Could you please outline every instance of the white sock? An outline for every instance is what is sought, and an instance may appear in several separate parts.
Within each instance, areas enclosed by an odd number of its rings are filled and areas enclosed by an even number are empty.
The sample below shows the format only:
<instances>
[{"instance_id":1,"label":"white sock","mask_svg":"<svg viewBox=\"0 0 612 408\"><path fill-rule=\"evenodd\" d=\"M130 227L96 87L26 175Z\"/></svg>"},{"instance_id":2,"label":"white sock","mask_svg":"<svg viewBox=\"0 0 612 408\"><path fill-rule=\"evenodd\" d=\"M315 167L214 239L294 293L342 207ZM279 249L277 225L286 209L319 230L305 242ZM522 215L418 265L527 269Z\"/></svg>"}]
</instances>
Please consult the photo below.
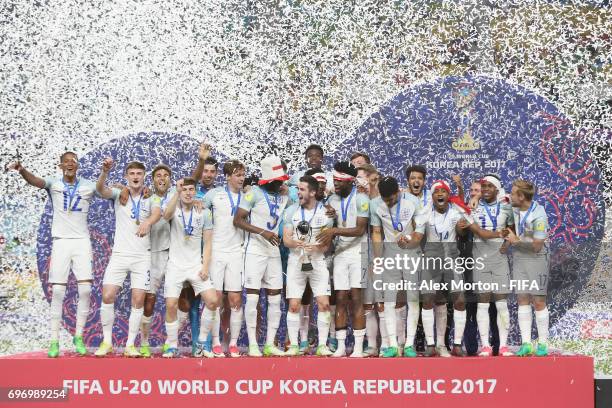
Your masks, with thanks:
<instances>
[{"instance_id":1,"label":"white sock","mask_svg":"<svg viewBox=\"0 0 612 408\"><path fill-rule=\"evenodd\" d=\"M319 310L317 318L317 325L318 333L319 345L326 345L330 329L331 314L330 311L323 312Z\"/></svg>"},{"instance_id":2,"label":"white sock","mask_svg":"<svg viewBox=\"0 0 612 408\"><path fill-rule=\"evenodd\" d=\"M489 347L489 327L490 323L489 314L489 303L478 303L477 308L477 315L476 319L481 341L483 347Z\"/></svg>"},{"instance_id":3,"label":"white sock","mask_svg":"<svg viewBox=\"0 0 612 408\"><path fill-rule=\"evenodd\" d=\"M388 335L389 343L389 347L398 347L397 336L397 325L395 309L395 302L384 302L385 314L385 321Z\"/></svg>"},{"instance_id":4,"label":"white sock","mask_svg":"<svg viewBox=\"0 0 612 408\"><path fill-rule=\"evenodd\" d=\"M457 345L461 345L465 327L466 323L466 310L461 311L456 309L455 308L453 317L454 321L454 337L453 344Z\"/></svg>"},{"instance_id":5,"label":"white sock","mask_svg":"<svg viewBox=\"0 0 612 408\"><path fill-rule=\"evenodd\" d=\"M179 309L177 312L178 321L179 329L180 330L185 322L187 321L188 317L188 312L184 312Z\"/></svg>"},{"instance_id":6,"label":"white sock","mask_svg":"<svg viewBox=\"0 0 612 408\"><path fill-rule=\"evenodd\" d=\"M366 319L366 336L368 343L368 347L375 348L377 344L378 326L378 322L376 316L375 309L367 310L366 311L365 315Z\"/></svg>"},{"instance_id":7,"label":"white sock","mask_svg":"<svg viewBox=\"0 0 612 408\"><path fill-rule=\"evenodd\" d=\"M421 312L422 323L426 339L427 345L428 346L434 345L434 323L435 319L434 314L434 309L427 309L423 308Z\"/></svg>"},{"instance_id":8,"label":"white sock","mask_svg":"<svg viewBox=\"0 0 612 408\"><path fill-rule=\"evenodd\" d=\"M273 345L277 330L280 324L281 312L281 294L275 295L268 295L267 328L266 345Z\"/></svg>"},{"instance_id":9,"label":"white sock","mask_svg":"<svg viewBox=\"0 0 612 408\"><path fill-rule=\"evenodd\" d=\"M231 308L230 321L230 346L236 346L239 335L241 330L243 317L242 307Z\"/></svg>"},{"instance_id":10,"label":"white sock","mask_svg":"<svg viewBox=\"0 0 612 408\"><path fill-rule=\"evenodd\" d=\"M500 343L500 347L504 347L507 346L507 342L508 334L510 323L510 319L507 301L504 299L495 302L497 310L497 316L499 333Z\"/></svg>"},{"instance_id":11,"label":"white sock","mask_svg":"<svg viewBox=\"0 0 612 408\"><path fill-rule=\"evenodd\" d=\"M139 309L132 307L129 318L129 326L128 335L126 343L126 347L134 345L135 339L139 331L142 317L143 316L144 308L139 308Z\"/></svg>"},{"instance_id":12,"label":"white sock","mask_svg":"<svg viewBox=\"0 0 612 408\"><path fill-rule=\"evenodd\" d=\"M291 346L298 346L298 334L300 330L300 313L296 313L288 311L286 316L287 324L287 331Z\"/></svg>"},{"instance_id":13,"label":"white sock","mask_svg":"<svg viewBox=\"0 0 612 408\"><path fill-rule=\"evenodd\" d=\"M346 353L346 344L345 346L346 338L346 329L341 329L336 331L336 338L338 342L337 348L335 352L334 351L334 356L344 356Z\"/></svg>"},{"instance_id":14,"label":"white sock","mask_svg":"<svg viewBox=\"0 0 612 408\"><path fill-rule=\"evenodd\" d=\"M166 321L165 324L167 336L166 343L169 347L173 348L177 348L178 346L178 333L179 325L178 320L174 320L176 321L170 322Z\"/></svg>"},{"instance_id":15,"label":"white sock","mask_svg":"<svg viewBox=\"0 0 612 408\"><path fill-rule=\"evenodd\" d=\"M245 311L245 318L247 330L249 345L258 345L257 340L256 330L257 322L257 307L259 300L259 294L247 294L246 298Z\"/></svg>"},{"instance_id":16,"label":"white sock","mask_svg":"<svg viewBox=\"0 0 612 408\"><path fill-rule=\"evenodd\" d=\"M435 316L436 338L436 344L439 346L445 346L445 337L447 325L447 304L441 305L435 305L434 310Z\"/></svg>"},{"instance_id":17,"label":"white sock","mask_svg":"<svg viewBox=\"0 0 612 408\"><path fill-rule=\"evenodd\" d=\"M400 308L395 308L396 321L398 341L398 344L405 344L406 340L406 324L407 312L407 308L405 305Z\"/></svg>"},{"instance_id":18,"label":"white sock","mask_svg":"<svg viewBox=\"0 0 612 408\"><path fill-rule=\"evenodd\" d=\"M329 337L334 338L336 337L335 321L336 311L336 306L334 305L330 305L330 316L329 333ZM330 317L333 316L333 318Z\"/></svg>"},{"instance_id":19,"label":"white sock","mask_svg":"<svg viewBox=\"0 0 612 408\"><path fill-rule=\"evenodd\" d=\"M416 334L418 323L420 308L419 302L408 302L407 325L407 329L406 346L414 346L414 341Z\"/></svg>"},{"instance_id":20,"label":"white sock","mask_svg":"<svg viewBox=\"0 0 612 408\"><path fill-rule=\"evenodd\" d=\"M65 298L66 286L64 285L60 285L54 284L52 287L52 297L50 309L50 336L52 341L57 341L59 338L59 330L62 318L63 302L64 296Z\"/></svg>"},{"instance_id":21,"label":"white sock","mask_svg":"<svg viewBox=\"0 0 612 408\"><path fill-rule=\"evenodd\" d=\"M115 316L114 303L106 304L108 303L102 303L100 313L101 322L103 331L103 341L108 344L112 345L112 333Z\"/></svg>"},{"instance_id":22,"label":"white sock","mask_svg":"<svg viewBox=\"0 0 612 408\"><path fill-rule=\"evenodd\" d=\"M216 326L219 319L219 309L213 310L209 309L208 307L204 307L201 315L200 328L198 339L199 342L206 342L209 332ZM218 341L218 335L217 338Z\"/></svg>"},{"instance_id":23,"label":"white sock","mask_svg":"<svg viewBox=\"0 0 612 408\"><path fill-rule=\"evenodd\" d=\"M85 325L88 317L90 305L91 283L87 282L85 283L78 283L78 294L79 296L77 306L77 311L75 331L75 336L82 336Z\"/></svg>"},{"instance_id":24,"label":"white sock","mask_svg":"<svg viewBox=\"0 0 612 408\"><path fill-rule=\"evenodd\" d=\"M143 314L141 321L141 345L149 345L149 336L152 318L152 316L147 316Z\"/></svg>"},{"instance_id":25,"label":"white sock","mask_svg":"<svg viewBox=\"0 0 612 408\"><path fill-rule=\"evenodd\" d=\"M300 316L299 335L301 341L308 341L309 322L310 318L309 313L309 305L301 305L300 312Z\"/></svg>"},{"instance_id":26,"label":"white sock","mask_svg":"<svg viewBox=\"0 0 612 408\"><path fill-rule=\"evenodd\" d=\"M355 339L355 341L353 350L353 354L359 354L363 353L363 342L366 330L365 329L362 329L358 330L354 330L353 332Z\"/></svg>"},{"instance_id":27,"label":"white sock","mask_svg":"<svg viewBox=\"0 0 612 408\"><path fill-rule=\"evenodd\" d=\"M547 343L549 330L549 311L547 307L539 311L535 311L536 324L538 333L538 342L543 343Z\"/></svg>"},{"instance_id":28,"label":"white sock","mask_svg":"<svg viewBox=\"0 0 612 408\"><path fill-rule=\"evenodd\" d=\"M381 336L381 349L387 348L389 345L389 338L386 323L386 311L384 310L378 313L379 319L379 328Z\"/></svg>"},{"instance_id":29,"label":"white sock","mask_svg":"<svg viewBox=\"0 0 612 408\"><path fill-rule=\"evenodd\" d=\"M531 342L532 315L532 309L531 305L518 305L518 322L521 335L521 343L527 343Z\"/></svg>"},{"instance_id":30,"label":"white sock","mask_svg":"<svg viewBox=\"0 0 612 408\"><path fill-rule=\"evenodd\" d=\"M212 346L216 346L221 344L219 339L220 333L220 326L221 322L220 313L220 308L221 307L217 308L215 312L214 311L215 315L213 322L212 331Z\"/></svg>"}]
</instances>

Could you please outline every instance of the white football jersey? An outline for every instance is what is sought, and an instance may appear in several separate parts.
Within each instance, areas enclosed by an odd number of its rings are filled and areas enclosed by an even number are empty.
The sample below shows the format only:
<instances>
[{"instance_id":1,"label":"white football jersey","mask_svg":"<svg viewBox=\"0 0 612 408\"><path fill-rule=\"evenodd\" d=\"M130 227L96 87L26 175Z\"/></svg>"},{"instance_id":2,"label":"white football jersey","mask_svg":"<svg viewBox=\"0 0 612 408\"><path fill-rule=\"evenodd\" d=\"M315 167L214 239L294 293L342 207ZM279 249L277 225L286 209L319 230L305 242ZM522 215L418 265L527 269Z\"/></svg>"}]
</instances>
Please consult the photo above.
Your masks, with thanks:
<instances>
[{"instance_id":1,"label":"white football jersey","mask_svg":"<svg viewBox=\"0 0 612 408\"><path fill-rule=\"evenodd\" d=\"M95 183L78 177L74 185L69 185L64 182L62 177L49 177L45 179L45 188L48 192L50 196L53 208L52 233L52 238L89 238L89 232L87 224L87 217L90 206L94 196L97 195Z\"/></svg>"},{"instance_id":2,"label":"white football jersey","mask_svg":"<svg viewBox=\"0 0 612 408\"><path fill-rule=\"evenodd\" d=\"M380 196L370 201L370 224L373 226L382 226L385 238L385 242L397 242L401 235L407 235L413 232L424 233L426 220L424 216L424 210L416 197L409 193L402 193L397 203L390 209L389 209ZM415 225L413 226L413 219Z\"/></svg>"},{"instance_id":3,"label":"white football jersey","mask_svg":"<svg viewBox=\"0 0 612 408\"><path fill-rule=\"evenodd\" d=\"M169 262L175 266L183 266L186 268L194 267L202 264L203 231L213 229L212 219L212 215L209 209L204 208L200 213L195 210L189 211L183 209L179 202L173 216L169 221L170 225L170 239Z\"/></svg>"},{"instance_id":4,"label":"white football jersey","mask_svg":"<svg viewBox=\"0 0 612 408\"><path fill-rule=\"evenodd\" d=\"M324 227L333 227L333 219L328 217L325 213L325 208L321 202L317 202L316 207L310 210L305 209L298 204L294 204L286 210L283 222L283 228L288 227L292 229L293 233L292 237L296 240L302 238L305 243L316 244L316 237ZM304 236L298 233L297 226L302 221L308 222L311 228L310 233ZM311 259L316 259L320 260L324 258L324 252L313 252L309 255ZM290 255L297 256L301 256L303 250L295 248L290 248Z\"/></svg>"},{"instance_id":5,"label":"white football jersey","mask_svg":"<svg viewBox=\"0 0 612 408\"><path fill-rule=\"evenodd\" d=\"M204 207L212 210L213 220L213 247L215 252L230 253L235 253L242 250L243 236L243 231L233 226L233 220L235 212L244 198L243 192L234 193L227 187L216 187L205 194L203 201Z\"/></svg>"},{"instance_id":6,"label":"white football jersey","mask_svg":"<svg viewBox=\"0 0 612 408\"><path fill-rule=\"evenodd\" d=\"M428 243L443 242L456 242L457 238L455 229L457 222L463 218L470 224L474 221L471 216L460 210L453 204L450 203L446 213L442 214L433 209L429 212L427 221L425 225L426 235Z\"/></svg>"},{"instance_id":7,"label":"white football jersey","mask_svg":"<svg viewBox=\"0 0 612 408\"><path fill-rule=\"evenodd\" d=\"M290 200L287 195L276 195L268 193L263 189L255 185L249 192L245 194L238 207L250 212L250 224L279 235L279 226L283 217L283 213ZM271 257L280 257L279 247L271 245L262 235L247 233L245 239L244 247L246 252Z\"/></svg>"},{"instance_id":8,"label":"white football jersey","mask_svg":"<svg viewBox=\"0 0 612 408\"><path fill-rule=\"evenodd\" d=\"M151 211L153 206L159 206L159 203L155 204L151 198L145 198L141 195L136 197L130 197L126 205L121 205L119 199L121 190L112 187L115 216L115 231L114 238L113 253L140 256L147 254L150 250L151 246L150 240L151 240L150 234L140 237L136 235L140 223L147 219L151 216Z\"/></svg>"},{"instance_id":9,"label":"white football jersey","mask_svg":"<svg viewBox=\"0 0 612 408\"><path fill-rule=\"evenodd\" d=\"M170 241L170 225L163 217L155 224L153 225L150 233L151 237L151 252L157 252L169 249ZM170 188L162 198L155 193L151 198L154 202L158 204L161 209L162 217L166 208L175 190Z\"/></svg>"},{"instance_id":10,"label":"white football jersey","mask_svg":"<svg viewBox=\"0 0 612 408\"><path fill-rule=\"evenodd\" d=\"M369 206L370 208L370 201L367 195L360 193L356 193L354 189L350 196L344 199L339 194L334 194L329 197L327 204L331 205L336 211L338 228L355 228L357 224L357 217L361 217L369 219L370 215ZM338 236L335 245L336 256L343 257L348 257L359 256L361 249L363 243L366 248L367 246L368 235L367 230L362 237L350 237Z\"/></svg>"}]
</instances>

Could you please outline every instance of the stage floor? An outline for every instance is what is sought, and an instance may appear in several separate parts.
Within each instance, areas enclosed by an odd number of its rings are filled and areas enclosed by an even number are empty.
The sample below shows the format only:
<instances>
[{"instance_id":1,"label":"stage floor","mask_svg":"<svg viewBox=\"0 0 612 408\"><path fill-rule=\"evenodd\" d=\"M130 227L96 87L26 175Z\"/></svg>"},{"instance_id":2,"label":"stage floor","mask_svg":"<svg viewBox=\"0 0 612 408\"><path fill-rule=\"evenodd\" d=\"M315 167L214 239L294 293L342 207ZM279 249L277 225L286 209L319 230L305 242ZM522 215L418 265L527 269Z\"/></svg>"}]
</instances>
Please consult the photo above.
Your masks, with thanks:
<instances>
[{"instance_id":1,"label":"stage floor","mask_svg":"<svg viewBox=\"0 0 612 408\"><path fill-rule=\"evenodd\" d=\"M189 350L185 349L185 357L173 359L153 358L125 358L117 354L111 358L78 357L71 353L56 359L48 359L44 351L0 357L0 383L3 391L0 402L8 402L6 394L10 387L37 389L46 388L68 389L68 400L43 406L85 406L90 407L147 403L205 403L215 402L229 405L254 403L258 405L297 407L313 405L351 407L385 403L385 408L423 402L428 407L474 407L484 403L500 407L532 406L573 407L593 406L593 361L591 357L555 355L543 358L530 357L400 358L337 359L316 357L232 358L201 359L187 357ZM15 402L15 406L28 406L27 402Z\"/></svg>"}]
</instances>

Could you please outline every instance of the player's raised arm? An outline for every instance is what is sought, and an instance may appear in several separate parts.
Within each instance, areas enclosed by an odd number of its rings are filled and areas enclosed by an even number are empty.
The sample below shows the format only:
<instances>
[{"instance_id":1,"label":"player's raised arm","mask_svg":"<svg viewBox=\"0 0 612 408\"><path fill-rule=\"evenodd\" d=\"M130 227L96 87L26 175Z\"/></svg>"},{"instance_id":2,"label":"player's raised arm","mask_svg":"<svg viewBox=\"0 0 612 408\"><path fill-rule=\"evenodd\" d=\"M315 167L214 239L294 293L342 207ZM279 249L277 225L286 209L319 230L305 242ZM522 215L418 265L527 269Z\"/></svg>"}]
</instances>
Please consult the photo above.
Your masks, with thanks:
<instances>
[{"instance_id":1,"label":"player's raised arm","mask_svg":"<svg viewBox=\"0 0 612 408\"><path fill-rule=\"evenodd\" d=\"M176 191L168 202L163 214L163 218L168 221L173 218L180 195L183 189L184 180L180 179L176 184Z\"/></svg>"},{"instance_id":2,"label":"player's raised arm","mask_svg":"<svg viewBox=\"0 0 612 408\"><path fill-rule=\"evenodd\" d=\"M198 162L196 167L191 177L198 181L201 179L204 170L205 160L210 156L210 152L212 149L212 145L205 143L201 143L199 147L198 154Z\"/></svg>"},{"instance_id":3,"label":"player's raised arm","mask_svg":"<svg viewBox=\"0 0 612 408\"><path fill-rule=\"evenodd\" d=\"M112 189L107 186L106 182L108 175L114 164L113 159L108 157L103 160L102 166L102 170L96 184L96 190L102 199L109 199L113 198L113 194Z\"/></svg>"},{"instance_id":4,"label":"player's raised arm","mask_svg":"<svg viewBox=\"0 0 612 408\"><path fill-rule=\"evenodd\" d=\"M138 229L137 234L138 236L142 237L146 235L150 232L152 226L160 220L162 215L161 211L161 207L158 205L154 205L151 209L151 215L145 220L141 223Z\"/></svg>"},{"instance_id":5,"label":"player's raised arm","mask_svg":"<svg viewBox=\"0 0 612 408\"><path fill-rule=\"evenodd\" d=\"M46 183L44 179L33 174L26 169L21 163L22 162L17 161L17 162L10 164L8 168L18 172L28 184L38 188L45 188Z\"/></svg>"}]
</instances>

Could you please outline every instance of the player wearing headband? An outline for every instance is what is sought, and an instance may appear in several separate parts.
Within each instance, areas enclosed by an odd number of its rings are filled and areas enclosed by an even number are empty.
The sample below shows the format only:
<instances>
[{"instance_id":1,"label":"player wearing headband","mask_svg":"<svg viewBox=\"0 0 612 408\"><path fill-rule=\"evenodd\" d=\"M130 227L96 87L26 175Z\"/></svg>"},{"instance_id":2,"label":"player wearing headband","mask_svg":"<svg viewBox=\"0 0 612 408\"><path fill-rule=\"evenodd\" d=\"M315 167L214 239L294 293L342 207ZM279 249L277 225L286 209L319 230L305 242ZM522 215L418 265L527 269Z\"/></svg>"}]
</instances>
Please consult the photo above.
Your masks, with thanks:
<instances>
[{"instance_id":1,"label":"player wearing headband","mask_svg":"<svg viewBox=\"0 0 612 408\"><path fill-rule=\"evenodd\" d=\"M390 344L383 354L383 357L395 357L399 355L398 349L397 326L395 307L402 293L406 293L408 304L406 345L404 351L404 355L410 357L417 357L414 348L414 339L416 332L419 314L419 298L418 294L419 278L419 268L416 261L421 257L420 243L424 232L424 213L416 197L411 194L401 193L396 179L392 177L385 177L380 180L378 187L382 197L371 201L371 215L370 222L373 228L372 232L373 258L374 265L385 265L380 260L396 259L399 257L405 259L411 258L415 262L396 263L391 269L383 266L382 281L384 292L384 309L385 321ZM374 288L380 287L381 275L374 277ZM385 240L384 253L382 246L382 239L383 231Z\"/></svg>"},{"instance_id":2,"label":"player wearing headband","mask_svg":"<svg viewBox=\"0 0 612 408\"><path fill-rule=\"evenodd\" d=\"M545 356L549 353L547 344L549 325L549 314L546 304L546 295L549 273L547 235L549 229L547 216L544 208L534 200L536 189L533 183L523 180L517 180L512 184L511 201L513 209L515 227L518 229L516 234L510 229L505 239L513 248L513 278L518 281L527 281L530 285L528 289L517 290L518 305L518 319L522 340L522 344L516 355L521 356L528 356L534 353L533 346L531 342L532 320L531 302L535 310L536 326L538 334L537 348L535 352L536 356Z\"/></svg>"},{"instance_id":3,"label":"player wearing headband","mask_svg":"<svg viewBox=\"0 0 612 408\"><path fill-rule=\"evenodd\" d=\"M281 186L288 178L283 169L281 161L278 157L270 156L262 160L261 164L262 176L259 182L259 186L255 186L244 196L234 217L234 226L246 231L244 264L245 284L247 291L245 309L245 317L249 342L249 356L258 357L263 356L258 346L256 333L257 317L257 305L259 301L259 292L262 287L266 289L268 303L267 320L267 333L263 353L267 356L285 354L274 345L275 335L280 323L281 313L282 266L279 248L279 222L289 201L288 196L280 193Z\"/></svg>"},{"instance_id":4,"label":"player wearing headband","mask_svg":"<svg viewBox=\"0 0 612 408\"><path fill-rule=\"evenodd\" d=\"M362 265L362 248L367 248L367 232L369 221L369 199L365 194L357 192L355 182L357 171L355 167L348 162L339 162L334 165L334 188L336 193L331 196L328 201L329 205L333 207L337 216L336 226L321 232L317 238L320 242L327 244L337 237L333 259L334 289L336 293L336 311L335 318L338 347L333 356L338 357L346 356L345 344L348 321L347 312L349 293L352 301L352 322L355 344L351 357L363 357L363 341L365 334L365 317L363 307L361 288L367 271L367 264Z\"/></svg>"},{"instance_id":5,"label":"player wearing headband","mask_svg":"<svg viewBox=\"0 0 612 408\"><path fill-rule=\"evenodd\" d=\"M204 301L205 306L202 312L198 338L194 355L198 357L214 357L206 340L210 331L218 317L218 305L219 299L209 276L213 234L212 228L213 224L211 211L206 208L200 211L196 210L193 204L196 194L196 180L192 178L186 178L178 181L176 191L168 203L164 215L165 220L170 223L170 245L168 267L164 288L164 293L166 300L166 317L167 347L162 357L171 358L179 356L178 343L179 322L177 318L178 300L185 282L189 282L196 295Z\"/></svg>"},{"instance_id":6,"label":"player wearing headband","mask_svg":"<svg viewBox=\"0 0 612 408\"><path fill-rule=\"evenodd\" d=\"M237 160L230 160L224 164L223 171L226 181L226 186L213 188L204 196L204 207L212 211L214 224L213 237L213 251L210 269L211 277L220 300L225 290L228 294L229 304L231 309L229 354L233 357L240 357L237 342L242 324L242 273L243 261L242 256L236 256L242 252L243 233L233 225L233 218L243 198L241 190L245 177L245 166ZM220 318L218 315L213 328L212 343L212 350L215 356L220 357L224 356L223 350L219 340Z\"/></svg>"},{"instance_id":7,"label":"player wearing headband","mask_svg":"<svg viewBox=\"0 0 612 408\"><path fill-rule=\"evenodd\" d=\"M41 178L28 171L19 161L10 165L9 168L19 172L26 182L32 186L46 190L50 196L53 210L53 218L51 231L53 240L48 282L52 287L50 315L51 340L47 355L53 358L59 356L59 331L68 276L72 268L78 285L78 298L75 331L73 343L78 354L85 355L87 351L83 339L83 331L89 312L91 285L93 280L91 243L87 222L88 211L96 191L94 182L77 177L79 166L76 153L66 152L61 155L59 166L62 172L62 178L54 177Z\"/></svg>"},{"instance_id":8,"label":"player wearing headband","mask_svg":"<svg viewBox=\"0 0 612 408\"><path fill-rule=\"evenodd\" d=\"M507 346L507 339L510 322L507 301L510 285L509 278L510 274L508 260L506 254L508 244L503 242L507 227L514 227L512 208L504 199L505 193L501 185L500 179L494 175L487 175L481 180L482 198L473 212L474 223L469 226L474 233L473 255L475 260L482 260L481 267L475 266L473 272L473 279L475 284L484 285L490 285L491 291L485 287L477 288L478 297L477 316L477 323L482 345L480 356L490 356L492 352L489 342L489 328L490 324L489 311L489 305L491 298L495 301L499 331L500 343L499 354L503 356L511 356L512 354Z\"/></svg>"},{"instance_id":9,"label":"player wearing headband","mask_svg":"<svg viewBox=\"0 0 612 408\"><path fill-rule=\"evenodd\" d=\"M459 197L451 195L450 187L445 181L437 180L431 185L433 210L429 214L425 225L426 243L423 248L426 259L425 266L422 271L422 284L427 286L421 290L423 306L421 316L427 344L425 355L432 356L437 354L444 357L450 357L444 341L444 334L438 333L438 344L434 347L434 305L441 298L446 300L446 294L450 292L454 308L454 319L455 327L452 354L456 356L463 356L462 343L462 338L466 322L465 299L460 284L464 279L462 266L458 266L459 251L457 247L457 236L466 234L468 226L473 222L469 214L470 210ZM435 325L438 330L446 331L446 303L443 303L444 309L444 326ZM448 284L447 290L436 290L433 286L438 284Z\"/></svg>"},{"instance_id":10,"label":"player wearing headband","mask_svg":"<svg viewBox=\"0 0 612 408\"><path fill-rule=\"evenodd\" d=\"M104 274L100 315L103 332L103 341L96 352L96 356L104 356L112 352L112 330L115 316L114 303L117 295L129 271L131 285L131 307L128 334L124 355L130 357L140 357L141 355L134 345L135 338L138 333L143 315L145 294L150 288L151 245L149 232L151 228L161 217L161 213L159 200L144 197L144 188L145 166L139 162L131 162L126 166L125 175L129 192L129 203L125 206L121 205L119 201L121 190L114 188L110 188L105 185L109 173L113 166L112 158L106 158L102 165L102 170L96 185L97 192L103 199L110 199L114 200L115 222L115 233L112 254Z\"/></svg>"},{"instance_id":11,"label":"player wearing headband","mask_svg":"<svg viewBox=\"0 0 612 408\"><path fill-rule=\"evenodd\" d=\"M373 274L367 272L362 287L362 294L366 324L366 335L364 343L364 350L363 354L365 357L378 356L379 352L377 345L377 339L380 327L381 344L380 349L383 354L389 343L384 314L384 302L383 291L374 289ZM356 181L357 191L366 194L371 201L380 196L378 189L378 184L380 175L377 169L371 165L367 164L358 168ZM368 252L365 254L367 258L367 265L371 264L371 226L368 226L367 235Z\"/></svg>"},{"instance_id":12,"label":"player wearing headband","mask_svg":"<svg viewBox=\"0 0 612 408\"><path fill-rule=\"evenodd\" d=\"M319 188L317 180L311 176L303 176L298 185L299 204L292 205L285 213L283 227L283 240L286 247L290 249L287 272L287 282L286 295L289 302L289 309L287 315L287 329L290 342L290 346L286 354L292 356L300 354L298 339L298 335L300 323L300 302L308 281L311 287L313 295L317 302L318 308L317 326L319 340L315 355L322 356L328 356L332 354L326 344L330 325L329 296L329 274L324 256L327 245L322 245L316 242L316 237L322 229L333 225L333 220L326 215L324 205L316 199Z\"/></svg>"}]
</instances>

